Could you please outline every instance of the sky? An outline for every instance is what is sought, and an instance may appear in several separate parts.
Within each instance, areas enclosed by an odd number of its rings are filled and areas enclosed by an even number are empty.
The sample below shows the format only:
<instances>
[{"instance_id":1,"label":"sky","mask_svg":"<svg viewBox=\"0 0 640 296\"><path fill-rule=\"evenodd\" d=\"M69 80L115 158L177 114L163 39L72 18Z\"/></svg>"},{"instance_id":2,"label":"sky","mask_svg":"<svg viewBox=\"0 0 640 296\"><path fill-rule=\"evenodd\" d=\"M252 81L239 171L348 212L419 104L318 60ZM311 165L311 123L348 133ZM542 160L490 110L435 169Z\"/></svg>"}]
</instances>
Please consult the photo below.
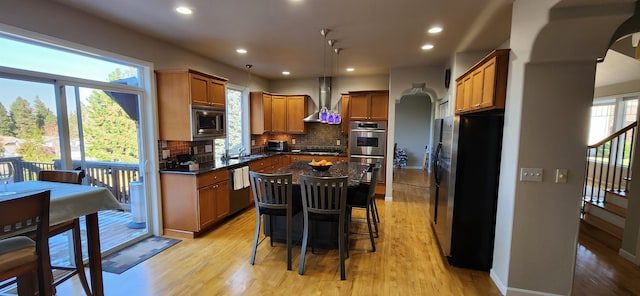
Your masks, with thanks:
<instances>
[{"instance_id":1,"label":"sky","mask_svg":"<svg viewBox=\"0 0 640 296\"><path fill-rule=\"evenodd\" d=\"M118 68L122 70L129 69L128 65L111 62L92 57L76 54L56 49L13 40L0 35L0 66L67 76L100 81L108 81L108 75ZM0 101L8 111L11 104L17 97L21 97L31 102L38 96L53 112L55 108L55 96L53 84L31 82L0 78Z\"/></svg>"}]
</instances>

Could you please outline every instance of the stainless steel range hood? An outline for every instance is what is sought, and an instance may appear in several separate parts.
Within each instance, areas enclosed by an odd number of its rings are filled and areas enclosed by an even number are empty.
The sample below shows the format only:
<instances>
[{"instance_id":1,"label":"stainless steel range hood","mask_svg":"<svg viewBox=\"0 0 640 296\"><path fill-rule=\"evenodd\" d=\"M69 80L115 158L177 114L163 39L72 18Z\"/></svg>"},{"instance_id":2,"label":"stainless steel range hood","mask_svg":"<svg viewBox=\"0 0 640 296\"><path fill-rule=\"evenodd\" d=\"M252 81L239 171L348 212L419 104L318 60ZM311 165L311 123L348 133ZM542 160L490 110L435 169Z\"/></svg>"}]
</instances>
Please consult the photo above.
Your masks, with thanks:
<instances>
[{"instance_id":1,"label":"stainless steel range hood","mask_svg":"<svg viewBox=\"0 0 640 296\"><path fill-rule=\"evenodd\" d=\"M319 77L319 97L318 106L314 113L304 118L303 122L321 122L319 112L324 106L329 111L331 111L331 77Z\"/></svg>"}]
</instances>

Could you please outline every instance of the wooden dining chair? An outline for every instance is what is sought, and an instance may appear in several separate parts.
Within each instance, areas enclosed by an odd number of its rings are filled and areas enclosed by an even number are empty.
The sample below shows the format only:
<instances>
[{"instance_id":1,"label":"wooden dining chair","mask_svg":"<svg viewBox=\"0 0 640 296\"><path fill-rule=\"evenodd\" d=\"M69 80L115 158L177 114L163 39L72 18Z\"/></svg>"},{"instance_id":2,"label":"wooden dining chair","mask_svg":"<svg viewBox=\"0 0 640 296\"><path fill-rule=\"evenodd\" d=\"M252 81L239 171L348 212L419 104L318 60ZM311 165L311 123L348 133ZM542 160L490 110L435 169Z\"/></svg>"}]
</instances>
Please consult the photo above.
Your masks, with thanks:
<instances>
[{"instance_id":1,"label":"wooden dining chair","mask_svg":"<svg viewBox=\"0 0 640 296\"><path fill-rule=\"evenodd\" d=\"M254 266L257 249L259 236L262 215L268 215L270 220L270 244L273 246L272 238L274 233L273 230L273 216L282 216L286 217L286 234L287 256L287 269L292 270L292 224L293 216L302 209L293 207L292 196L292 174L266 174L250 171L250 179L256 210L256 223L254 239L250 263Z\"/></svg>"},{"instance_id":2,"label":"wooden dining chair","mask_svg":"<svg viewBox=\"0 0 640 296\"><path fill-rule=\"evenodd\" d=\"M299 175L302 199L304 221L303 228L303 238L299 269L300 276L304 273L304 264L309 235L309 226L311 221L325 221L338 222L338 230L337 228L341 280L346 280L345 261L345 254L348 254L348 235L349 231L345 229L346 205L348 180L348 176L336 177L318 177L306 175Z\"/></svg>"},{"instance_id":3,"label":"wooden dining chair","mask_svg":"<svg viewBox=\"0 0 640 296\"><path fill-rule=\"evenodd\" d=\"M51 278L49 270L49 247L48 243L50 190L0 201L0 238L0 264L0 281L5 281L13 278L17 279L18 295L52 295ZM35 241L25 235L35 232ZM38 286L38 293L33 289Z\"/></svg>"},{"instance_id":4,"label":"wooden dining chair","mask_svg":"<svg viewBox=\"0 0 640 296\"><path fill-rule=\"evenodd\" d=\"M350 196L349 196L347 204L347 211L350 224L352 216L351 212L353 208L358 208L366 210L366 221L368 228L368 232L373 253L376 249L374 238L374 232L372 226L372 221L375 228L376 237L378 234L378 227L373 206L373 204L375 197L375 184L377 183L378 173L380 168L376 164L372 171L372 176L369 184L362 184L359 187L349 191Z\"/></svg>"},{"instance_id":5,"label":"wooden dining chair","mask_svg":"<svg viewBox=\"0 0 640 296\"><path fill-rule=\"evenodd\" d=\"M84 263L82 253L81 240L80 223L78 218L52 226L49 228L49 237L55 236L70 230L72 233L74 260L74 266L50 266L54 269L69 271L64 275L53 281L52 286L55 287L77 274L84 289L86 295L91 295L91 291L87 279L84 268ZM38 180L43 181L77 184L81 184L85 174L83 170L43 170L38 173Z\"/></svg>"}]
</instances>

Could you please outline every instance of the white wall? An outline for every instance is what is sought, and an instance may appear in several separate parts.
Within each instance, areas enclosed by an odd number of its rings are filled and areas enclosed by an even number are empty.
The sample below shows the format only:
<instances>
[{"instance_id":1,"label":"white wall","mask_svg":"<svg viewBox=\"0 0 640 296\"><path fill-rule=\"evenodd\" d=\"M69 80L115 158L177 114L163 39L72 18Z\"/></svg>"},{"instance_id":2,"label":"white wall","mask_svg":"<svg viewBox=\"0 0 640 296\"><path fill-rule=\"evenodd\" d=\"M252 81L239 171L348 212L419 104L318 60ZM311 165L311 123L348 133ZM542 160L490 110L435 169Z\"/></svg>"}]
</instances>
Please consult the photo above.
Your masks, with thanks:
<instances>
[{"instance_id":1,"label":"white wall","mask_svg":"<svg viewBox=\"0 0 640 296\"><path fill-rule=\"evenodd\" d=\"M423 158L425 151L425 146L430 145L432 116L432 104L429 96L404 96L396 105L396 113L402 115L395 118L395 139L394 143L398 143L398 149L404 149L408 157L407 164L407 168L422 168L423 164Z\"/></svg>"},{"instance_id":2,"label":"white wall","mask_svg":"<svg viewBox=\"0 0 640 296\"><path fill-rule=\"evenodd\" d=\"M595 58L605 52L614 30L634 10L633 3L617 6L624 1L596 1L603 6L592 6L593 1L572 1L558 10L549 11L559 0L541 1L515 1L514 6L511 39L511 51L505 120L493 270L490 274L502 290L514 295L537 295L541 293L567 295L571 293L575 260L584 167L584 156L595 73ZM544 168L543 182L520 182L517 178L519 169L525 167ZM557 184L553 181L556 167L569 169L569 181L565 184Z\"/></svg>"}]
</instances>

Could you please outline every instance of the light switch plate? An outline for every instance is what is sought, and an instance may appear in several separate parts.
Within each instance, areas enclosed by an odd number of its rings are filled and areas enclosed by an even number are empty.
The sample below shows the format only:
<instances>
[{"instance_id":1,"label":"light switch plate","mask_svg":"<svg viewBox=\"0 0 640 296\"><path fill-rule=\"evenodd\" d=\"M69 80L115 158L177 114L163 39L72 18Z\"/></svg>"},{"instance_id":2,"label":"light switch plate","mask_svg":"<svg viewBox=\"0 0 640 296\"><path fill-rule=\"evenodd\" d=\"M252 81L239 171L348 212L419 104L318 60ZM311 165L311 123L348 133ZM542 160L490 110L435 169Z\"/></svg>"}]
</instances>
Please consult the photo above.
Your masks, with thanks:
<instances>
[{"instance_id":1,"label":"light switch plate","mask_svg":"<svg viewBox=\"0 0 640 296\"><path fill-rule=\"evenodd\" d=\"M339 146L341 143L342 142L338 139L336 142L336 146L337 144Z\"/></svg>"},{"instance_id":2,"label":"light switch plate","mask_svg":"<svg viewBox=\"0 0 640 296\"><path fill-rule=\"evenodd\" d=\"M255 146L255 140L251 140L251 146Z\"/></svg>"},{"instance_id":3,"label":"light switch plate","mask_svg":"<svg viewBox=\"0 0 640 296\"><path fill-rule=\"evenodd\" d=\"M292 138L291 141L292 139L292 144L295 145L296 143L296 139Z\"/></svg>"},{"instance_id":4,"label":"light switch plate","mask_svg":"<svg viewBox=\"0 0 640 296\"><path fill-rule=\"evenodd\" d=\"M212 152L213 146L211 145L205 145L205 152Z\"/></svg>"},{"instance_id":5,"label":"light switch plate","mask_svg":"<svg viewBox=\"0 0 640 296\"><path fill-rule=\"evenodd\" d=\"M568 170L566 169L556 169L556 173L555 180L556 183L567 183L568 179Z\"/></svg>"},{"instance_id":6,"label":"light switch plate","mask_svg":"<svg viewBox=\"0 0 640 296\"><path fill-rule=\"evenodd\" d=\"M198 150L197 146L194 146L193 149L193 154L198 154Z\"/></svg>"},{"instance_id":7,"label":"light switch plate","mask_svg":"<svg viewBox=\"0 0 640 296\"><path fill-rule=\"evenodd\" d=\"M520 179L520 181L535 182L542 182L543 180L543 169L541 168L521 168Z\"/></svg>"},{"instance_id":8,"label":"light switch plate","mask_svg":"<svg viewBox=\"0 0 640 296\"><path fill-rule=\"evenodd\" d=\"M170 150L162 150L162 159L166 159L170 158Z\"/></svg>"},{"instance_id":9,"label":"light switch plate","mask_svg":"<svg viewBox=\"0 0 640 296\"><path fill-rule=\"evenodd\" d=\"M161 148L167 148L167 141L163 140L159 141L161 142Z\"/></svg>"}]
</instances>

